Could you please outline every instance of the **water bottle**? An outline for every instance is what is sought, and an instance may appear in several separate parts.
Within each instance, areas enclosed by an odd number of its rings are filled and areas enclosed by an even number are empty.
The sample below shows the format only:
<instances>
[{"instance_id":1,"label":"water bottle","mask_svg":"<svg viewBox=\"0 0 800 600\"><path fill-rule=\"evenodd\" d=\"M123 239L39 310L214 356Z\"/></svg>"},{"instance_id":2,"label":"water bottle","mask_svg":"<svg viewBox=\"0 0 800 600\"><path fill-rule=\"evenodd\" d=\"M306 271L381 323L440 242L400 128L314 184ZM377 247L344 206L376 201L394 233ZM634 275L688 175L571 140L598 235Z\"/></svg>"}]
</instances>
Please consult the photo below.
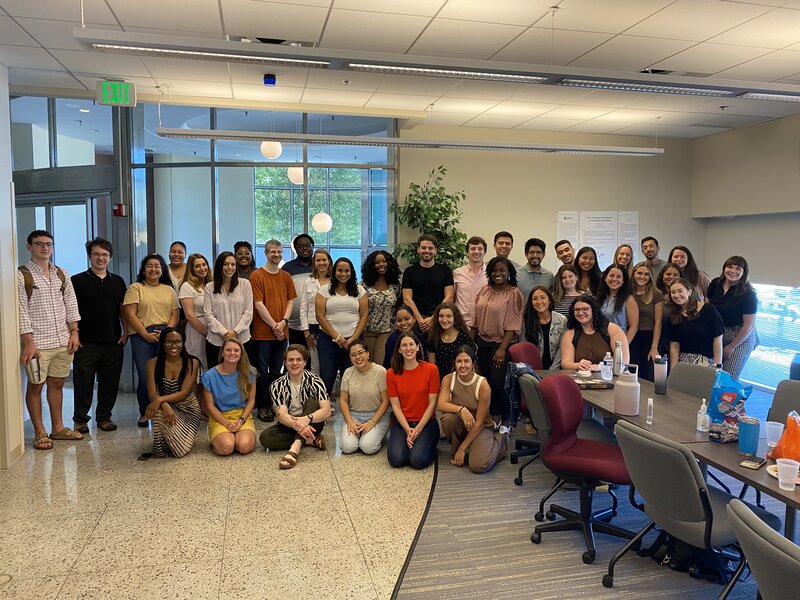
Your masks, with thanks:
<instances>
[{"instance_id":1,"label":"water bottle","mask_svg":"<svg viewBox=\"0 0 800 600\"><path fill-rule=\"evenodd\" d=\"M613 377L613 359L611 353L607 352L600 366L600 373L601 379L608 382L612 381Z\"/></svg>"},{"instance_id":2,"label":"water bottle","mask_svg":"<svg viewBox=\"0 0 800 600\"><path fill-rule=\"evenodd\" d=\"M614 412L619 415L634 416L639 415L640 405L640 385L638 381L637 370L637 365L627 365L627 370L620 374L614 389Z\"/></svg>"},{"instance_id":3,"label":"water bottle","mask_svg":"<svg viewBox=\"0 0 800 600\"><path fill-rule=\"evenodd\" d=\"M619 376L622 371L623 367L623 355L620 341L616 341L615 346L613 360L613 376Z\"/></svg>"},{"instance_id":4,"label":"water bottle","mask_svg":"<svg viewBox=\"0 0 800 600\"><path fill-rule=\"evenodd\" d=\"M653 398L648 398L646 418L646 425L653 425L654 403Z\"/></svg>"},{"instance_id":5,"label":"water bottle","mask_svg":"<svg viewBox=\"0 0 800 600\"><path fill-rule=\"evenodd\" d=\"M655 359L654 360L654 376L655 394L664 395L667 393L668 357L666 355L662 355Z\"/></svg>"},{"instance_id":6,"label":"water bottle","mask_svg":"<svg viewBox=\"0 0 800 600\"><path fill-rule=\"evenodd\" d=\"M710 427L710 418L708 414L707 409L706 399L703 397L701 406L697 414L696 430L700 432L708 432Z\"/></svg>"}]
</instances>

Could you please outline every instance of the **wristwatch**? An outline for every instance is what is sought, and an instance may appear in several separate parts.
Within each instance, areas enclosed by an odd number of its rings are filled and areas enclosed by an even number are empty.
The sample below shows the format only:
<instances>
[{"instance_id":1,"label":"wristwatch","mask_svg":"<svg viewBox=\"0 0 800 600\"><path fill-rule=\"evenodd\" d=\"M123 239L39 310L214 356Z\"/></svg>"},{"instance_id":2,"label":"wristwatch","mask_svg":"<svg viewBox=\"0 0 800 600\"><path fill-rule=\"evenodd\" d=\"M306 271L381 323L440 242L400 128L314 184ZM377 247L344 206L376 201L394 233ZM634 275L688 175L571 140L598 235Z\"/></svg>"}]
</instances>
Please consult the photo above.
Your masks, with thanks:
<instances>
[{"instance_id":1,"label":"wristwatch","mask_svg":"<svg viewBox=\"0 0 800 600\"><path fill-rule=\"evenodd\" d=\"M310 414L306 415L309 419L309 424L313 423L313 413L308 413Z\"/></svg>"}]
</instances>

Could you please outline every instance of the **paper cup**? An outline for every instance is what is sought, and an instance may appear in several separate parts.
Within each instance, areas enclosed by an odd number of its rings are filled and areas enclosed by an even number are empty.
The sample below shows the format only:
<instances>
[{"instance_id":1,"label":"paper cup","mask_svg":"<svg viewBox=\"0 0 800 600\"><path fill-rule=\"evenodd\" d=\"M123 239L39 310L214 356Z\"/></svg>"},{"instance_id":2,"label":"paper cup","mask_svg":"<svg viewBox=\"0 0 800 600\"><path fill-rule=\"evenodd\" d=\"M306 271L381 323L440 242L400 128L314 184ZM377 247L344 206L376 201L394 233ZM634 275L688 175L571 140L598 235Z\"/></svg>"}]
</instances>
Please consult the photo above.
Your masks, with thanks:
<instances>
[{"instance_id":1,"label":"paper cup","mask_svg":"<svg viewBox=\"0 0 800 600\"><path fill-rule=\"evenodd\" d=\"M767 446L771 448L776 446L782 434L785 427L783 423L771 421L767 421L765 424Z\"/></svg>"},{"instance_id":2,"label":"paper cup","mask_svg":"<svg viewBox=\"0 0 800 600\"><path fill-rule=\"evenodd\" d=\"M796 482L800 468L800 462L789 459L785 459L781 458L776 460L778 471L779 486L781 490L790 491L795 491Z\"/></svg>"}]
</instances>

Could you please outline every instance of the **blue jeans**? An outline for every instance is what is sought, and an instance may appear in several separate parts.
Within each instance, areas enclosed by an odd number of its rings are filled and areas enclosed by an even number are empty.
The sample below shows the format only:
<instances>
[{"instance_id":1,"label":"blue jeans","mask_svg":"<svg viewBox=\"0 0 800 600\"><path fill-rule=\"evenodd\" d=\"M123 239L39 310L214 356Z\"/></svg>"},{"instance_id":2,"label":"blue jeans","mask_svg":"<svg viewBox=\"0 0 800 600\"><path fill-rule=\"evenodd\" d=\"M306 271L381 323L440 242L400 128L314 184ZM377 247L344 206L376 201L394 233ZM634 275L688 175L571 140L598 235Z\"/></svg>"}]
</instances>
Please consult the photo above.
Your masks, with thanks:
<instances>
[{"instance_id":1,"label":"blue jeans","mask_svg":"<svg viewBox=\"0 0 800 600\"><path fill-rule=\"evenodd\" d=\"M422 469L427 467L433 462L436 455L436 448L439 441L439 425L433 416L425 426L423 430L414 442L413 448L409 448L406 442L407 435L401 425L395 420L391 427L389 440L387 446L387 455L389 463L392 467L401 467L407 464L416 469ZM417 423L409 422L410 427L414 427Z\"/></svg>"},{"instance_id":2,"label":"blue jeans","mask_svg":"<svg viewBox=\"0 0 800 600\"><path fill-rule=\"evenodd\" d=\"M272 402L268 387L280 376L283 365L284 352L287 346L287 340L251 340L255 365L259 376L256 381L256 407L272 409Z\"/></svg>"},{"instance_id":3,"label":"blue jeans","mask_svg":"<svg viewBox=\"0 0 800 600\"><path fill-rule=\"evenodd\" d=\"M137 387L136 391L139 408L140 416L144 416L145 411L150 402L147 386L147 363L151 358L155 358L158 350L158 343L153 343L145 341L140 334L131 334L129 338L131 346L132 354L137 374Z\"/></svg>"},{"instance_id":4,"label":"blue jeans","mask_svg":"<svg viewBox=\"0 0 800 600\"><path fill-rule=\"evenodd\" d=\"M337 374L341 373L343 375L344 371L352 365L349 356L349 350L339 347L332 339L329 335L320 329L317 339L317 344L320 366L320 375L325 385L329 397L332 393Z\"/></svg>"}]
</instances>

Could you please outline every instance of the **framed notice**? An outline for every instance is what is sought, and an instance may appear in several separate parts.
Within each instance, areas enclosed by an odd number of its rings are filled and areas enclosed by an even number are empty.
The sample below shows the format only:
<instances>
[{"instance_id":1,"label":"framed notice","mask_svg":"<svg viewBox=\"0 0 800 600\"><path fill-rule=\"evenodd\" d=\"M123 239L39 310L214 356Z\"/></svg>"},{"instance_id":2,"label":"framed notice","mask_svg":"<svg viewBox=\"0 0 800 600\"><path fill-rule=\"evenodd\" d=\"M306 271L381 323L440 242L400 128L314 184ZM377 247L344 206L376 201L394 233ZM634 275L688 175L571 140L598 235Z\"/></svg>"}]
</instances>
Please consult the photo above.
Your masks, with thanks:
<instances>
[{"instance_id":1,"label":"framed notice","mask_svg":"<svg viewBox=\"0 0 800 600\"><path fill-rule=\"evenodd\" d=\"M597 256L598 266L602 269L612 262L614 252L617 246L618 228L618 213L614 211L580 211L580 239L579 246L589 246L595 249Z\"/></svg>"}]
</instances>

